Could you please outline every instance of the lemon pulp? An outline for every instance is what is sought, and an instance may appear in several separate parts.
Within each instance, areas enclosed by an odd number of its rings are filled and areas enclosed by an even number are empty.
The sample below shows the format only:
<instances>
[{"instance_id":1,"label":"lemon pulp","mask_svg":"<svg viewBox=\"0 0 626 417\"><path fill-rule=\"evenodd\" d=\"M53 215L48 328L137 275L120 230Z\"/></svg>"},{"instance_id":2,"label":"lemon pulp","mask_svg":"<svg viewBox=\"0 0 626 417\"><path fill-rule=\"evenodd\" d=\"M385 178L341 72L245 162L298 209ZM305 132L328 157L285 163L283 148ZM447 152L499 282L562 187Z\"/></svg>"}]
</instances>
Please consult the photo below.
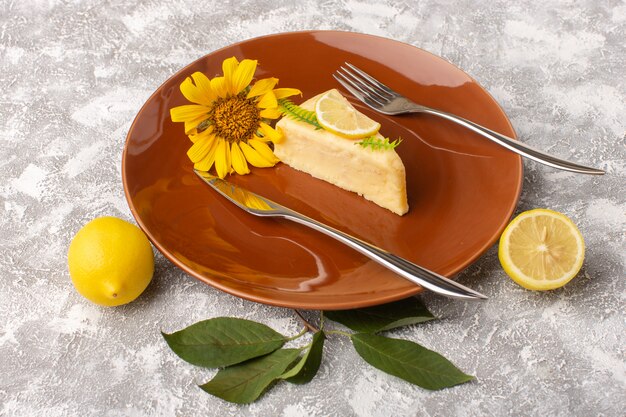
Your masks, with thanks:
<instances>
[{"instance_id":1,"label":"lemon pulp","mask_svg":"<svg viewBox=\"0 0 626 417\"><path fill-rule=\"evenodd\" d=\"M561 287L574 278L581 268L584 260L584 239L576 226L566 215L547 209L537 209L524 212L517 216L507 227L500 238L499 251L499 259L506 273L516 282L525 288L533 290L548 290Z\"/></svg>"},{"instance_id":2,"label":"lemon pulp","mask_svg":"<svg viewBox=\"0 0 626 417\"><path fill-rule=\"evenodd\" d=\"M348 100L340 94L338 90L332 89L321 95L318 99L315 105L316 116L319 123L324 129L343 137L357 139L375 135L381 127L380 123L376 122L360 112L352 106Z\"/></svg>"}]
</instances>

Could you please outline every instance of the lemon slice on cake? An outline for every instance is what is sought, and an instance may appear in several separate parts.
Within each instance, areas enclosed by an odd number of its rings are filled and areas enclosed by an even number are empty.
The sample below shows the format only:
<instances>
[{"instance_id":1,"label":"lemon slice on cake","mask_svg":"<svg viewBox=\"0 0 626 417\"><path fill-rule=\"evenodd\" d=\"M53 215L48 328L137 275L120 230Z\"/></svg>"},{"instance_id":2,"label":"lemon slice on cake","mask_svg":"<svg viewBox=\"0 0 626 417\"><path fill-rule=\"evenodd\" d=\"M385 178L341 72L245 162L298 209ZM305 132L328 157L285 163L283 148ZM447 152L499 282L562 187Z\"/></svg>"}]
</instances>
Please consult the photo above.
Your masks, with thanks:
<instances>
[{"instance_id":1,"label":"lemon slice on cake","mask_svg":"<svg viewBox=\"0 0 626 417\"><path fill-rule=\"evenodd\" d=\"M338 90L332 89L321 95L317 100L315 107L316 116L319 123L323 128L342 137L351 138L362 138L374 135L379 131L381 125L358 111L353 107L347 99L340 94Z\"/></svg>"},{"instance_id":2,"label":"lemon slice on cake","mask_svg":"<svg viewBox=\"0 0 626 417\"><path fill-rule=\"evenodd\" d=\"M536 209L521 213L505 229L500 239L499 250L499 259L506 273L516 282L523 287L532 290L549 290L561 287L577 275L583 264L585 247L583 237L574 223L566 215L547 209Z\"/></svg>"}]
</instances>

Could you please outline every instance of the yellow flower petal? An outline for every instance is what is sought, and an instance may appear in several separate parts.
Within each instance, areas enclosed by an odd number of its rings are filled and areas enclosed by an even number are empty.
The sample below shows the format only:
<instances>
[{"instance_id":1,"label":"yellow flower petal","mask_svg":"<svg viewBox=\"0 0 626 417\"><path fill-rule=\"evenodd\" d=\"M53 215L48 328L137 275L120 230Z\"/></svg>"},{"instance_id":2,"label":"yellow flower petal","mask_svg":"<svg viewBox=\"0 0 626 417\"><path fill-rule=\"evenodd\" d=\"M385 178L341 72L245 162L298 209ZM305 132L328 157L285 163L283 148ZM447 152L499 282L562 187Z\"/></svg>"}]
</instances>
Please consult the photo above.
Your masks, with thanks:
<instances>
[{"instance_id":1,"label":"yellow flower petal","mask_svg":"<svg viewBox=\"0 0 626 417\"><path fill-rule=\"evenodd\" d=\"M203 115L195 119L190 120L186 120L185 123L184 130L187 135L191 134L194 129L196 129L199 124L205 120L206 120L206 115Z\"/></svg>"},{"instance_id":2,"label":"yellow flower petal","mask_svg":"<svg viewBox=\"0 0 626 417\"><path fill-rule=\"evenodd\" d=\"M172 122L182 122L194 120L204 115L205 117L208 113L209 110L206 106L194 104L192 105L184 105L176 107L170 109L170 114Z\"/></svg>"},{"instance_id":3,"label":"yellow flower petal","mask_svg":"<svg viewBox=\"0 0 626 417\"><path fill-rule=\"evenodd\" d=\"M260 117L267 119L277 119L282 116L282 112L279 108L275 107L276 108L268 108L261 110L260 115Z\"/></svg>"},{"instance_id":4,"label":"yellow flower petal","mask_svg":"<svg viewBox=\"0 0 626 417\"><path fill-rule=\"evenodd\" d=\"M260 136L257 134L253 134L253 139L258 140L264 142L272 142L269 139L262 136Z\"/></svg>"},{"instance_id":5,"label":"yellow flower petal","mask_svg":"<svg viewBox=\"0 0 626 417\"><path fill-rule=\"evenodd\" d=\"M275 143L280 143L284 138L282 132L274 129L266 123L264 122L260 122L260 127L264 137L268 140Z\"/></svg>"},{"instance_id":6,"label":"yellow flower petal","mask_svg":"<svg viewBox=\"0 0 626 417\"><path fill-rule=\"evenodd\" d=\"M186 99L194 103L204 105L210 105L212 101L209 97L204 94L193 82L191 78L187 77L180 85L180 90Z\"/></svg>"},{"instance_id":7,"label":"yellow flower petal","mask_svg":"<svg viewBox=\"0 0 626 417\"><path fill-rule=\"evenodd\" d=\"M261 154L245 142L240 142L239 144L244 155L248 162L253 166L262 168L265 167L271 167L275 165L275 163L269 161L261 156Z\"/></svg>"},{"instance_id":8,"label":"yellow flower petal","mask_svg":"<svg viewBox=\"0 0 626 417\"><path fill-rule=\"evenodd\" d=\"M213 131L214 130L214 126L213 125L209 125L209 127L203 131L199 132L196 130L189 134L188 135L189 139L194 143L203 138L210 135Z\"/></svg>"},{"instance_id":9,"label":"yellow flower petal","mask_svg":"<svg viewBox=\"0 0 626 417\"><path fill-rule=\"evenodd\" d=\"M195 163L203 159L207 154L214 140L215 136L209 135L201 138L195 142L187 152L187 154L190 160Z\"/></svg>"},{"instance_id":10,"label":"yellow flower petal","mask_svg":"<svg viewBox=\"0 0 626 417\"><path fill-rule=\"evenodd\" d=\"M215 100L216 96L214 92L211 88L210 81L208 77L204 74L200 72L196 72L191 75L194 82L198 89L199 93L203 95L207 99L209 104Z\"/></svg>"},{"instance_id":11,"label":"yellow flower petal","mask_svg":"<svg viewBox=\"0 0 626 417\"><path fill-rule=\"evenodd\" d=\"M213 140L210 148L205 156L201 161L194 164L194 168L201 171L209 171L211 168L215 160L215 156L218 144L221 141L217 140Z\"/></svg>"},{"instance_id":12,"label":"yellow flower petal","mask_svg":"<svg viewBox=\"0 0 626 417\"><path fill-rule=\"evenodd\" d=\"M263 95L257 104L257 108L258 107L262 109L269 108L276 108L278 105L277 99L272 91L269 91Z\"/></svg>"},{"instance_id":13,"label":"yellow flower petal","mask_svg":"<svg viewBox=\"0 0 626 417\"><path fill-rule=\"evenodd\" d=\"M222 139L218 139L219 142L216 150L215 161L215 167L219 178L223 178L229 173L231 168L231 164L230 147L226 141Z\"/></svg>"},{"instance_id":14,"label":"yellow flower petal","mask_svg":"<svg viewBox=\"0 0 626 417\"><path fill-rule=\"evenodd\" d=\"M265 159L273 163L280 161L274 154L270 147L265 143L261 141L255 139L251 139L247 142Z\"/></svg>"},{"instance_id":15,"label":"yellow flower petal","mask_svg":"<svg viewBox=\"0 0 626 417\"><path fill-rule=\"evenodd\" d=\"M214 77L210 82L211 88L215 93L218 97L223 98L228 96L228 86L224 77Z\"/></svg>"},{"instance_id":16,"label":"yellow flower petal","mask_svg":"<svg viewBox=\"0 0 626 417\"><path fill-rule=\"evenodd\" d=\"M278 82L278 78L267 78L259 80L255 83L247 94L246 98L251 98L263 95L269 91L271 91Z\"/></svg>"},{"instance_id":17,"label":"yellow flower petal","mask_svg":"<svg viewBox=\"0 0 626 417\"><path fill-rule=\"evenodd\" d=\"M297 95L302 95L302 93L300 90L293 88L277 88L279 89L274 89L273 91L277 99L285 98L290 96Z\"/></svg>"},{"instance_id":18,"label":"yellow flower petal","mask_svg":"<svg viewBox=\"0 0 626 417\"><path fill-rule=\"evenodd\" d=\"M224 79L225 79L227 91L231 94L235 94L232 81L234 77L235 72L239 66L239 61L234 56L223 61L222 66Z\"/></svg>"},{"instance_id":19,"label":"yellow flower petal","mask_svg":"<svg viewBox=\"0 0 626 417\"><path fill-rule=\"evenodd\" d=\"M237 174L244 175L250 173L246 159L242 151L237 143L233 141L231 151L232 166Z\"/></svg>"},{"instance_id":20,"label":"yellow flower petal","mask_svg":"<svg viewBox=\"0 0 626 417\"><path fill-rule=\"evenodd\" d=\"M231 94L237 94L239 93L250 84L256 70L257 64L257 60L243 59L237 68L234 72L231 80L229 80L232 87Z\"/></svg>"}]
</instances>

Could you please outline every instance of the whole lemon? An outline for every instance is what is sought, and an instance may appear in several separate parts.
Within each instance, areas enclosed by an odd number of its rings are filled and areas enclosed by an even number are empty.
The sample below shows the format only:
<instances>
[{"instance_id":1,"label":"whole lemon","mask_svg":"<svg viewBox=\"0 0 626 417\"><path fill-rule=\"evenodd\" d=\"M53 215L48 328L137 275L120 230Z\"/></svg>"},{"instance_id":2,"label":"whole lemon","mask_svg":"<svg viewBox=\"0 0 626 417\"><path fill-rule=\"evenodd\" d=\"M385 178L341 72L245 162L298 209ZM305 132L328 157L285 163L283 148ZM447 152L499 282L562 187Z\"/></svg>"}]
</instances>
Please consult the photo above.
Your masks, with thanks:
<instances>
[{"instance_id":1,"label":"whole lemon","mask_svg":"<svg viewBox=\"0 0 626 417\"><path fill-rule=\"evenodd\" d=\"M83 226L74 237L69 247L68 254L68 263L70 276L75 287L80 294L94 303L105 306L114 306L126 304L137 298L145 289L151 281L154 270L154 258L152 248L146 236L137 226L115 217L101 217L93 220Z\"/></svg>"}]
</instances>

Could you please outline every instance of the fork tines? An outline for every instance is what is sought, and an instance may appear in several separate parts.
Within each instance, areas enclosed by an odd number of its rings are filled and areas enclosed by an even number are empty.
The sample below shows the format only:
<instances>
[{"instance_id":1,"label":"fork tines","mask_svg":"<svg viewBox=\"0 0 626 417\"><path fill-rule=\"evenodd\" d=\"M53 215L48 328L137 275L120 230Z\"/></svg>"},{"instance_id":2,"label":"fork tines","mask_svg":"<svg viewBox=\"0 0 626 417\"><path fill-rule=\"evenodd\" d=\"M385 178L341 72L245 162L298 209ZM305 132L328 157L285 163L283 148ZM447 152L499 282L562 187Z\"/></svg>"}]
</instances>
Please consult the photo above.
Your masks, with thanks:
<instances>
[{"instance_id":1,"label":"fork tines","mask_svg":"<svg viewBox=\"0 0 626 417\"><path fill-rule=\"evenodd\" d=\"M383 106L398 96L393 90L362 70L345 61L345 66L341 66L332 76L351 93L365 103L373 107Z\"/></svg>"}]
</instances>

